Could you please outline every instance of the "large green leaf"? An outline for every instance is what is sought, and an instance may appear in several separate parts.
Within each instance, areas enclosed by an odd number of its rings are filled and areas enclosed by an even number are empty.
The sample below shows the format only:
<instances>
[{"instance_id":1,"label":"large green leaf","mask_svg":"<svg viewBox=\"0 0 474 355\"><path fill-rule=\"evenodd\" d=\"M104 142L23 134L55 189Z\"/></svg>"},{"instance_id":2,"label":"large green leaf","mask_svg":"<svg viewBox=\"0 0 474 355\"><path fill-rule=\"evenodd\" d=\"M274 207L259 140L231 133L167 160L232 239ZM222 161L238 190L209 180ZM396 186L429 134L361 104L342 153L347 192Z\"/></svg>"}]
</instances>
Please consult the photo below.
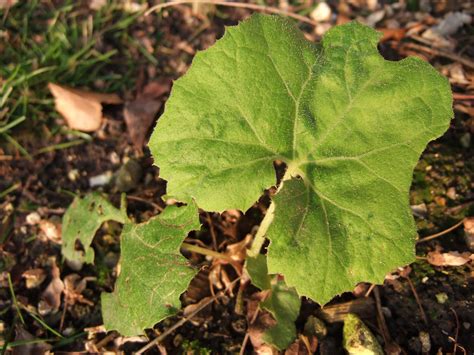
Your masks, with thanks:
<instances>
[{"instance_id":1,"label":"large green leaf","mask_svg":"<svg viewBox=\"0 0 474 355\"><path fill-rule=\"evenodd\" d=\"M63 216L62 233L62 253L65 258L76 261L84 261L88 263L93 263L94 259L94 251L90 246L97 231L104 222L111 220L121 223L125 223L128 219L125 211L117 209L107 200L98 193L91 193L82 198L76 197ZM75 246L78 239L84 248L84 252L76 250Z\"/></svg>"},{"instance_id":2,"label":"large green leaf","mask_svg":"<svg viewBox=\"0 0 474 355\"><path fill-rule=\"evenodd\" d=\"M179 295L188 287L189 283L197 271L190 267L186 258L180 254L180 246L189 231L200 228L197 206L193 203L184 207L169 206L159 215L142 224L125 223L121 239L121 256L120 267L121 271L116 283L114 292L110 294L102 293L102 308L104 324L108 330L114 329L126 336L131 336L143 333L144 328L151 328L156 323L170 315L175 314L180 307Z\"/></svg>"},{"instance_id":3,"label":"large green leaf","mask_svg":"<svg viewBox=\"0 0 474 355\"><path fill-rule=\"evenodd\" d=\"M428 64L415 57L395 62L385 61L377 51L378 32L354 22L333 28L325 36L320 46L308 42L290 22L278 17L256 15L236 27L229 28L223 38L208 50L198 54L187 74L175 83L171 96L151 138L150 147L163 177L168 179L168 194L183 200L196 199L198 205L206 210L247 209L263 191L275 183L273 160L280 159L288 165L285 181L275 197L273 222L266 234L271 241L268 256L269 273L284 273L286 282L300 293L322 303L362 281L381 282L387 272L414 259L415 226L408 205L408 194L414 166L427 143L439 136L447 129L452 113L449 83Z\"/></svg>"}]
</instances>

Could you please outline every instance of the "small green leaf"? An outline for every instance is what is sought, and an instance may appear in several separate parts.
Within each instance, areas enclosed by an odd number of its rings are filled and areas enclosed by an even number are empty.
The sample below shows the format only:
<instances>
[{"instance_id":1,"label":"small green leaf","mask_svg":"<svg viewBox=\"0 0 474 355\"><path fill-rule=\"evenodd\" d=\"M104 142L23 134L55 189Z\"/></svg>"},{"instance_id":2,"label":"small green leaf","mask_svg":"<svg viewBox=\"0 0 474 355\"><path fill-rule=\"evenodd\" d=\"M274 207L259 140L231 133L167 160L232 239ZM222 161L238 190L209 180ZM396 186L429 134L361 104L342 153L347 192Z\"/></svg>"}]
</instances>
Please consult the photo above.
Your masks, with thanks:
<instances>
[{"instance_id":1,"label":"small green leaf","mask_svg":"<svg viewBox=\"0 0 474 355\"><path fill-rule=\"evenodd\" d=\"M150 328L161 320L176 313L180 306L180 296L186 289L197 271L190 267L186 258L181 255L180 246L189 231L200 228L197 206L193 203L184 207L169 206L159 215L142 224L127 223L124 227L121 239L121 256L120 267L121 271L116 283L114 292L110 294L102 294L102 308L104 324L108 330L116 330L126 336L133 336L143 333L144 328Z\"/></svg>"},{"instance_id":2,"label":"small green leaf","mask_svg":"<svg viewBox=\"0 0 474 355\"><path fill-rule=\"evenodd\" d=\"M248 257L246 261L246 270L250 277L253 284L262 290L271 290L270 295L265 301L261 303L261 307L270 312L276 321L276 325L265 331L263 338L265 342L274 346L280 350L286 349L294 340L296 336L296 332L295 321L298 316L300 307L300 299L295 289L287 287L284 281L280 280L278 276L274 276L268 275L267 262L267 256L260 254L255 257Z\"/></svg>"},{"instance_id":3,"label":"small green leaf","mask_svg":"<svg viewBox=\"0 0 474 355\"><path fill-rule=\"evenodd\" d=\"M296 290L292 287L288 287L284 281L276 280L271 289L271 296L261 304L262 308L268 310L273 316L277 322L277 324L266 331L263 336L263 339L266 343L274 345L277 349L282 350L287 348L294 340L296 336L296 329L295 322L298 316L301 302Z\"/></svg>"},{"instance_id":4,"label":"small green leaf","mask_svg":"<svg viewBox=\"0 0 474 355\"><path fill-rule=\"evenodd\" d=\"M256 257L247 257L246 260L245 268L251 280L253 285L254 285L262 290L266 290L271 288L271 279L268 273L267 263L266 256L259 253Z\"/></svg>"},{"instance_id":5,"label":"small green leaf","mask_svg":"<svg viewBox=\"0 0 474 355\"><path fill-rule=\"evenodd\" d=\"M125 223L128 219L125 211L119 210L98 193L92 193L82 198L76 197L63 216L62 233L62 255L69 260L84 261L88 263L93 263L94 259L94 251L90 246L97 231L104 222L111 220L121 223ZM75 245L78 239L84 247L84 254L80 251L76 250Z\"/></svg>"},{"instance_id":6,"label":"small green leaf","mask_svg":"<svg viewBox=\"0 0 474 355\"><path fill-rule=\"evenodd\" d=\"M269 228L268 269L271 274L283 274L288 285L295 287L300 295L307 296L324 304L337 294L350 290L360 281L381 283L387 272L414 260L415 225L409 209L408 195L414 166L427 143L438 137L448 128L452 114L452 98L448 81L428 64L417 58L408 58L398 62L387 61L376 51L380 34L370 28L353 22L329 30L319 46L309 42L288 20L273 16L255 15L239 25L228 29L222 39L206 51L198 53L186 75L177 81L150 141L150 148L163 177L168 180L168 194L184 201L194 198L199 206L207 210L248 209L265 189L275 184L274 160L282 160L288 167L284 181L274 199L273 221Z\"/></svg>"}]
</instances>

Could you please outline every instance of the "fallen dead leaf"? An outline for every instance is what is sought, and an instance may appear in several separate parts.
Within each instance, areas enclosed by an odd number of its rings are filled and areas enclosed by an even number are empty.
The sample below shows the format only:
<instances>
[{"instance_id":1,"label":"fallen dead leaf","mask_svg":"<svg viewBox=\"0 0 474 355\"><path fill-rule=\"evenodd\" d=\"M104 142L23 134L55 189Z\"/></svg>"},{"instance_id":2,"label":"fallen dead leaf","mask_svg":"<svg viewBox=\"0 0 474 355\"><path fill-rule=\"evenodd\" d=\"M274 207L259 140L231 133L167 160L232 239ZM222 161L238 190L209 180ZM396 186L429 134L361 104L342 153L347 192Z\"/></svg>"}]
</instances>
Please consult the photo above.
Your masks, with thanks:
<instances>
[{"instance_id":1,"label":"fallen dead leaf","mask_svg":"<svg viewBox=\"0 0 474 355\"><path fill-rule=\"evenodd\" d=\"M61 226L54 223L48 220L41 220L39 223L39 228L41 233L39 235L39 239L45 241L51 241L57 244L62 244Z\"/></svg>"},{"instance_id":2,"label":"fallen dead leaf","mask_svg":"<svg viewBox=\"0 0 474 355\"><path fill-rule=\"evenodd\" d=\"M107 94L90 92L49 83L48 87L55 99L55 109L65 118L66 122L70 128L88 132L92 132L99 129L103 120L102 111L102 104L119 104L123 102L117 94Z\"/></svg>"},{"instance_id":3,"label":"fallen dead leaf","mask_svg":"<svg viewBox=\"0 0 474 355\"><path fill-rule=\"evenodd\" d=\"M472 254L468 252L464 253L460 253L455 251L446 253L441 253L438 251L433 251L428 253L427 257L427 261L432 265L437 266L460 266L466 264L472 260Z\"/></svg>"},{"instance_id":4,"label":"fallen dead leaf","mask_svg":"<svg viewBox=\"0 0 474 355\"><path fill-rule=\"evenodd\" d=\"M145 142L148 131L155 121L156 115L161 107L162 102L156 99L147 97L139 97L133 101L125 103L124 114L125 120L131 140L137 149L141 150Z\"/></svg>"},{"instance_id":5,"label":"fallen dead leaf","mask_svg":"<svg viewBox=\"0 0 474 355\"><path fill-rule=\"evenodd\" d=\"M38 305L38 310L41 315L45 315L51 313L56 312L59 310L61 303L61 296L64 290L64 284L60 277L60 270L56 264L54 259L51 263L52 267L51 271L52 279L50 283L41 295L41 299Z\"/></svg>"},{"instance_id":6,"label":"fallen dead leaf","mask_svg":"<svg viewBox=\"0 0 474 355\"><path fill-rule=\"evenodd\" d=\"M45 280L46 276L46 272L42 269L36 268L38 269L32 269L25 271L22 275L23 279L24 277L26 282L26 287L29 289L37 287Z\"/></svg>"},{"instance_id":7,"label":"fallen dead leaf","mask_svg":"<svg viewBox=\"0 0 474 355\"><path fill-rule=\"evenodd\" d=\"M44 342L38 342L36 337L24 329L20 324L15 327L15 337L14 341L20 343L20 345L16 346L12 349L11 354L15 355L32 354L44 354L48 353L52 346Z\"/></svg>"},{"instance_id":8,"label":"fallen dead leaf","mask_svg":"<svg viewBox=\"0 0 474 355\"><path fill-rule=\"evenodd\" d=\"M77 302L91 306L95 305L93 302L85 298L81 293L87 288L87 282L96 280L96 278L88 276L88 277L81 278L81 276L77 274L70 274L65 277L64 282L64 286L65 301L67 305L73 305Z\"/></svg>"}]
</instances>

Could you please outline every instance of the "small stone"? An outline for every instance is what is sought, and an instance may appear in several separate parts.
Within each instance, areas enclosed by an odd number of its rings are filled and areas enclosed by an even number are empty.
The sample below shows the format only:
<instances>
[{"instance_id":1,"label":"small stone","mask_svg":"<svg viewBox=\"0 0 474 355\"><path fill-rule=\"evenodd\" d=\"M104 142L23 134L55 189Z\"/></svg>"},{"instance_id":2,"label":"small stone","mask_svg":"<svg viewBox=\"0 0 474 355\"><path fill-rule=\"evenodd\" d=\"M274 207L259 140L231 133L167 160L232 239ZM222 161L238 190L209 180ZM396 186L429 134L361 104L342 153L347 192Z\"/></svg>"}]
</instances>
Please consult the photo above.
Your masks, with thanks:
<instances>
[{"instance_id":1,"label":"small stone","mask_svg":"<svg viewBox=\"0 0 474 355\"><path fill-rule=\"evenodd\" d=\"M446 303L446 302L449 298L447 294L443 292L441 293L439 293L435 295L436 298L438 303L442 304Z\"/></svg>"},{"instance_id":2,"label":"small stone","mask_svg":"<svg viewBox=\"0 0 474 355\"><path fill-rule=\"evenodd\" d=\"M431 343L429 333L422 331L419 333L419 337L421 344L421 349L423 353L429 353L431 349Z\"/></svg>"},{"instance_id":3,"label":"small stone","mask_svg":"<svg viewBox=\"0 0 474 355\"><path fill-rule=\"evenodd\" d=\"M464 219L464 238L466 242L467 246L471 252L474 252L474 217L469 217Z\"/></svg>"},{"instance_id":4,"label":"small stone","mask_svg":"<svg viewBox=\"0 0 474 355\"><path fill-rule=\"evenodd\" d=\"M66 264L71 270L76 271L76 272L81 270L83 266L83 261L79 260L73 260L65 259L65 262ZM76 252L78 252L77 250Z\"/></svg>"},{"instance_id":5,"label":"small stone","mask_svg":"<svg viewBox=\"0 0 474 355\"><path fill-rule=\"evenodd\" d=\"M116 176L115 184L117 188L120 192L128 192L133 189L137 187L140 180L142 176L143 172L141 165L134 159L130 159L117 171Z\"/></svg>"},{"instance_id":6,"label":"small stone","mask_svg":"<svg viewBox=\"0 0 474 355\"><path fill-rule=\"evenodd\" d=\"M112 177L112 172L110 171L105 172L105 173L95 176L89 178L89 183L90 187L98 187L106 185L109 183Z\"/></svg>"},{"instance_id":7,"label":"small stone","mask_svg":"<svg viewBox=\"0 0 474 355\"><path fill-rule=\"evenodd\" d=\"M459 140L462 147L466 148L466 149L470 147L471 143L471 135L468 131L461 136Z\"/></svg>"},{"instance_id":8,"label":"small stone","mask_svg":"<svg viewBox=\"0 0 474 355\"><path fill-rule=\"evenodd\" d=\"M41 219L40 215L36 212L32 212L26 216L26 223L29 225L37 225L41 220Z\"/></svg>"},{"instance_id":9,"label":"small stone","mask_svg":"<svg viewBox=\"0 0 474 355\"><path fill-rule=\"evenodd\" d=\"M320 2L311 13L310 16L314 21L318 22L322 22L329 21L331 17L332 12L330 7L329 6L326 2Z\"/></svg>"},{"instance_id":10,"label":"small stone","mask_svg":"<svg viewBox=\"0 0 474 355\"><path fill-rule=\"evenodd\" d=\"M73 169L69 171L67 175L69 180L73 182L77 180L80 176L80 174L78 170L77 169Z\"/></svg>"},{"instance_id":11,"label":"small stone","mask_svg":"<svg viewBox=\"0 0 474 355\"><path fill-rule=\"evenodd\" d=\"M463 327L467 330L469 330L471 328L471 324L468 322L463 322Z\"/></svg>"},{"instance_id":12,"label":"small stone","mask_svg":"<svg viewBox=\"0 0 474 355\"><path fill-rule=\"evenodd\" d=\"M422 281L423 285L424 284L429 280L429 277L425 276L426 277L423 277L421 281Z\"/></svg>"},{"instance_id":13,"label":"small stone","mask_svg":"<svg viewBox=\"0 0 474 355\"><path fill-rule=\"evenodd\" d=\"M343 335L344 348L345 348L349 355L371 354L372 355L382 355L383 353L382 349L375 337L365 324L354 314L349 313L344 320Z\"/></svg>"}]
</instances>

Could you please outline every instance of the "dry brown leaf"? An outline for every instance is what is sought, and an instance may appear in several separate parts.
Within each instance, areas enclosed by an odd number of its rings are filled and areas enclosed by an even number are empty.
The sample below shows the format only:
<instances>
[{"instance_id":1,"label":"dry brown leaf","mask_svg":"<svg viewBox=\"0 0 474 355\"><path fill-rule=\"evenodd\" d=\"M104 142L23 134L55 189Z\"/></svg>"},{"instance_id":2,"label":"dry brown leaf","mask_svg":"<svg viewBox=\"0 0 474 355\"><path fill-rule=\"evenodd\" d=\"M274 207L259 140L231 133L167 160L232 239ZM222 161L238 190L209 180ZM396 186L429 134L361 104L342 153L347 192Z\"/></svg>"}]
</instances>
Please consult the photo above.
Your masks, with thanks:
<instances>
[{"instance_id":1,"label":"dry brown leaf","mask_svg":"<svg viewBox=\"0 0 474 355\"><path fill-rule=\"evenodd\" d=\"M65 289L64 287L65 298L65 302L69 305L73 305L77 302L91 306L95 305L93 302L85 298L81 293L86 289L88 281L94 281L97 279L94 277L90 277L90 276L82 278L77 274L70 274L65 277L64 281Z\"/></svg>"},{"instance_id":2,"label":"dry brown leaf","mask_svg":"<svg viewBox=\"0 0 474 355\"><path fill-rule=\"evenodd\" d=\"M427 257L427 261L432 265L437 266L460 266L466 264L472 260L472 254L468 252L464 253L460 253L455 251L446 253L441 253L438 251L433 251L428 253Z\"/></svg>"},{"instance_id":3,"label":"dry brown leaf","mask_svg":"<svg viewBox=\"0 0 474 355\"><path fill-rule=\"evenodd\" d=\"M41 299L38 305L38 310L41 315L45 315L54 312L58 311L61 304L61 296L64 290L64 284L60 277L60 270L57 266L54 260L52 262L52 267L51 271L52 279L50 283L41 295Z\"/></svg>"},{"instance_id":4,"label":"dry brown leaf","mask_svg":"<svg viewBox=\"0 0 474 355\"><path fill-rule=\"evenodd\" d=\"M147 84L143 89L141 93L136 96L143 98L155 99L160 97L166 94L170 91L171 85L172 82L170 78L161 78L158 80L152 81Z\"/></svg>"},{"instance_id":5,"label":"dry brown leaf","mask_svg":"<svg viewBox=\"0 0 474 355\"><path fill-rule=\"evenodd\" d=\"M135 147L141 150L145 142L146 136L150 128L155 121L157 113L161 107L162 102L153 98L145 97L139 97L132 102L127 102L124 108L124 116L130 137Z\"/></svg>"},{"instance_id":6,"label":"dry brown leaf","mask_svg":"<svg viewBox=\"0 0 474 355\"><path fill-rule=\"evenodd\" d=\"M57 244L61 244L62 240L61 225L58 225L48 220L41 220L39 223L40 234L39 235L39 239L43 241L50 241Z\"/></svg>"},{"instance_id":7,"label":"dry brown leaf","mask_svg":"<svg viewBox=\"0 0 474 355\"><path fill-rule=\"evenodd\" d=\"M102 111L102 103L111 104L120 104L122 101L118 95L114 94L107 94L90 92L49 83L48 87L55 99L55 108L65 119L70 128L88 132L92 132L99 129L103 120Z\"/></svg>"},{"instance_id":8,"label":"dry brown leaf","mask_svg":"<svg viewBox=\"0 0 474 355\"><path fill-rule=\"evenodd\" d=\"M316 352L318 345L318 339L314 336L306 337L302 335L297 339L285 350L284 355L293 355L312 354Z\"/></svg>"},{"instance_id":9,"label":"dry brown leaf","mask_svg":"<svg viewBox=\"0 0 474 355\"><path fill-rule=\"evenodd\" d=\"M44 342L38 342L36 337L24 329L20 324L15 327L15 337L14 341L20 343L19 345L14 347L10 352L6 352L13 355L34 354L44 354L48 353L52 346Z\"/></svg>"},{"instance_id":10,"label":"dry brown leaf","mask_svg":"<svg viewBox=\"0 0 474 355\"><path fill-rule=\"evenodd\" d=\"M38 269L32 269L25 271L22 275L23 279L24 277L26 282L26 287L29 289L37 287L45 280L46 276L46 272L42 269L36 268Z\"/></svg>"}]
</instances>

